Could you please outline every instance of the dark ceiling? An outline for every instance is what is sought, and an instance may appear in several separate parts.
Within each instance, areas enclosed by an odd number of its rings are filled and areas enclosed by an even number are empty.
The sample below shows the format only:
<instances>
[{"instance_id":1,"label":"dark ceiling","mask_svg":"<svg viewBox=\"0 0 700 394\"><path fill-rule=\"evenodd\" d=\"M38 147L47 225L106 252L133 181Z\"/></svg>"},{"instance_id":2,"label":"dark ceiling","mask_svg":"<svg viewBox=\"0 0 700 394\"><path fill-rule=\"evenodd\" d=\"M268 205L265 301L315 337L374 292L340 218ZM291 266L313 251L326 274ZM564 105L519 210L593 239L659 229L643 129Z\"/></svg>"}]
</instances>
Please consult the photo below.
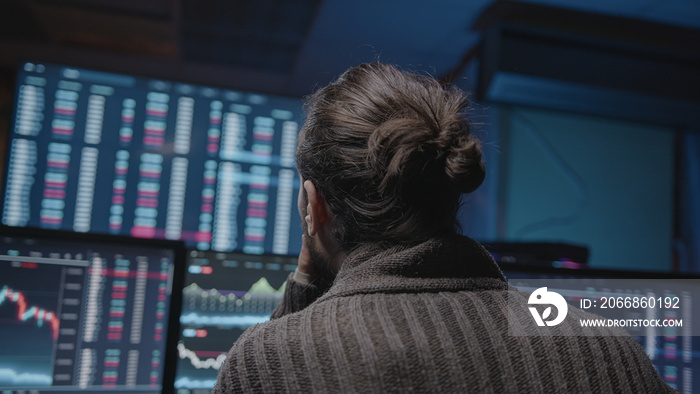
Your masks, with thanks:
<instances>
[{"instance_id":1,"label":"dark ceiling","mask_svg":"<svg viewBox=\"0 0 700 394\"><path fill-rule=\"evenodd\" d=\"M201 82L296 96L306 94L316 86L325 83L348 67L363 61L380 60L427 71L440 77L463 74L471 50L480 42L482 33L473 28L475 21L489 7L494 5L494 0L354 0L63 0L3 0L0 4L0 67L10 71L22 60L58 61L78 65ZM656 22L700 30L700 2L693 0L587 0L541 0L524 3L535 6L550 6Z\"/></svg>"}]
</instances>

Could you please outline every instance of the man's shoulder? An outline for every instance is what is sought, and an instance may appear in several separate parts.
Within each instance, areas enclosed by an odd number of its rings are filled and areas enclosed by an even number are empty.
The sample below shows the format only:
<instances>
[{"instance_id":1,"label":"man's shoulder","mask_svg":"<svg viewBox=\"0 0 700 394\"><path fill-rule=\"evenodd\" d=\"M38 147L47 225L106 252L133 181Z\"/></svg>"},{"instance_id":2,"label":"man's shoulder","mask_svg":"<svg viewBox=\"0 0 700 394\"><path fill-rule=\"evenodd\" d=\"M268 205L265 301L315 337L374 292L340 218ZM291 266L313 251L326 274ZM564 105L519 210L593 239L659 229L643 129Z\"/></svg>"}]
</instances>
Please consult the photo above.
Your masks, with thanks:
<instances>
[{"instance_id":1,"label":"man's shoulder","mask_svg":"<svg viewBox=\"0 0 700 394\"><path fill-rule=\"evenodd\" d=\"M312 312L313 308L310 306L303 310L292 313L257 324L246 329L236 342L234 347L244 345L249 342L252 343L273 342L281 340L285 340L299 332L298 328L305 316Z\"/></svg>"}]
</instances>

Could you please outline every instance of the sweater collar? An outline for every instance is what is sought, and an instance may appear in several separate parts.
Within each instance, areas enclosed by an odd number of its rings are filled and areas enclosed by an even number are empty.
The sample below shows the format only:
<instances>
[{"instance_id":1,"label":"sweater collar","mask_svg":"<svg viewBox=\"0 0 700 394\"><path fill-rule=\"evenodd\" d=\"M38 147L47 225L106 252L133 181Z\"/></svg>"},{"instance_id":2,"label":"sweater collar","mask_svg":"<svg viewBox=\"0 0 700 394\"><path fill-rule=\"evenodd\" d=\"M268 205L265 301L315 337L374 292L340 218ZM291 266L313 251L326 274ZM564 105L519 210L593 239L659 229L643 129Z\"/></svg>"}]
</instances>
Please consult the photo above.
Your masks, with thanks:
<instances>
[{"instance_id":1,"label":"sweater collar","mask_svg":"<svg viewBox=\"0 0 700 394\"><path fill-rule=\"evenodd\" d=\"M350 253L344 262L332 286L322 298L327 298L362 293L387 292L423 292L506 289L507 282L491 255L477 242L465 236L454 234L444 234L419 244L410 246L404 245L396 245L385 247L375 244L361 246Z\"/></svg>"}]
</instances>

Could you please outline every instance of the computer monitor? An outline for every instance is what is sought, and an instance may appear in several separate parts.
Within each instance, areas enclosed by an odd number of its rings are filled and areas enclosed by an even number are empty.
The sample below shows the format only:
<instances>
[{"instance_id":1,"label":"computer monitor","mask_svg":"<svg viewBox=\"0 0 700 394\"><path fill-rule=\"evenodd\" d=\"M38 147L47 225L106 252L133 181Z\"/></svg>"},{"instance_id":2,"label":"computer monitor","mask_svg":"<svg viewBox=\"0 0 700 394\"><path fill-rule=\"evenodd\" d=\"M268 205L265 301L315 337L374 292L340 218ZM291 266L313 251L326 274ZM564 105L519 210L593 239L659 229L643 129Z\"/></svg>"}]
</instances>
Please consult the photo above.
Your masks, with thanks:
<instances>
[{"instance_id":1,"label":"computer monitor","mask_svg":"<svg viewBox=\"0 0 700 394\"><path fill-rule=\"evenodd\" d=\"M208 393L214 386L219 370L225 359L228 351L243 331L254 324L266 321L283 296L286 279L296 269L297 257L282 255L248 255L240 253L231 253L191 250L188 256L188 266L183 294L183 303L180 317L181 331L177 349L178 359L174 384L178 394Z\"/></svg>"},{"instance_id":2,"label":"computer monitor","mask_svg":"<svg viewBox=\"0 0 700 394\"><path fill-rule=\"evenodd\" d=\"M0 392L50 393L61 392L159 393L172 390L176 346L185 254L184 246L181 242L132 238L45 230L0 227Z\"/></svg>"},{"instance_id":3,"label":"computer monitor","mask_svg":"<svg viewBox=\"0 0 700 394\"><path fill-rule=\"evenodd\" d=\"M650 272L640 272L594 269L573 269L536 266L501 262L500 267L511 285L523 291L532 292L538 288L546 286L548 291L552 291L561 295L571 304L576 307L581 307L581 299L598 300L598 307L583 309L606 318L638 319L649 317L650 311L654 313L656 318L681 318L683 325L679 327L646 327L642 325L630 326L626 329L640 344L648 355L662 378L670 385L683 393L693 393L700 390L700 337L696 336L693 318L700 314L700 277L694 275ZM669 308L640 308L624 304L625 300L633 301L635 297L662 303L669 301ZM615 300L617 304L610 308L606 307L600 308L601 301Z\"/></svg>"},{"instance_id":4,"label":"computer monitor","mask_svg":"<svg viewBox=\"0 0 700 394\"><path fill-rule=\"evenodd\" d=\"M296 139L301 123L301 99L291 98L115 73L57 64L24 62L16 77L15 103L10 131L4 181L2 220L3 225L113 234L145 238L184 240L189 247L206 250L285 254L297 254L301 247L301 225L295 208L299 181L295 168Z\"/></svg>"}]
</instances>

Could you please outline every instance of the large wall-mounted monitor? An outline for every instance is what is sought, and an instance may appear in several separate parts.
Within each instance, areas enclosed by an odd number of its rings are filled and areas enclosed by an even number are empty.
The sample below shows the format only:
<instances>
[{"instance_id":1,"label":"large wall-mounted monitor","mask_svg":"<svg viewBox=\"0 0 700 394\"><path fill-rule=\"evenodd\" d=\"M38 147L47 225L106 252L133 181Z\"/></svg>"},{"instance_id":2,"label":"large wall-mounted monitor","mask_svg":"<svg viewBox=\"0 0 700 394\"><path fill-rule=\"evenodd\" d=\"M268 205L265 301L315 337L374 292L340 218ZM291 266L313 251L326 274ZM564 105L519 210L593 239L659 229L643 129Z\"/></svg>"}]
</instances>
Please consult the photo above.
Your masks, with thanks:
<instances>
[{"instance_id":1,"label":"large wall-mounted monitor","mask_svg":"<svg viewBox=\"0 0 700 394\"><path fill-rule=\"evenodd\" d=\"M71 392L158 393L172 390L182 285L184 270L185 249L181 242L44 230L0 227L0 391L36 393Z\"/></svg>"},{"instance_id":2,"label":"large wall-mounted monitor","mask_svg":"<svg viewBox=\"0 0 700 394\"><path fill-rule=\"evenodd\" d=\"M301 100L87 69L64 65L25 62L17 75L14 111L9 137L3 192L2 221L3 225L125 235L134 237L184 240L190 247L206 250L286 254L299 252L301 240L300 222L295 208L299 182L294 162L297 135L301 124Z\"/></svg>"}]
</instances>

